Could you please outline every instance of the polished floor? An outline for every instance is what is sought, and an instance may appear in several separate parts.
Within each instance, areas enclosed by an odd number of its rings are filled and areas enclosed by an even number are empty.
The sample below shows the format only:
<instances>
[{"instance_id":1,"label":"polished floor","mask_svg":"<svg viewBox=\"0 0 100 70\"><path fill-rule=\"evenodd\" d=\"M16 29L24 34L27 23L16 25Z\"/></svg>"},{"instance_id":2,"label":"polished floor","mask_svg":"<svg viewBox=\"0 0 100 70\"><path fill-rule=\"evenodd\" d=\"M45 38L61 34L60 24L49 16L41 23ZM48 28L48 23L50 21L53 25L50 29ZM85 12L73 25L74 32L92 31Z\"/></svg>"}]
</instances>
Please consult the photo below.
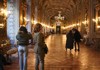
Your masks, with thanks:
<instances>
[{"instance_id":1,"label":"polished floor","mask_svg":"<svg viewBox=\"0 0 100 70\"><path fill-rule=\"evenodd\" d=\"M90 47L86 47L86 46L81 44L81 47L80 52L76 51L75 53L74 48L70 53L70 50L67 50L66 52L65 48L66 36L64 35L50 35L46 40L47 46L48 44L49 52L46 56L45 59L45 70L100 70L100 51L97 51ZM13 55L12 56L13 63L11 65L7 65L3 67L6 68L3 70L19 70L18 57L17 53ZM29 49L28 64L28 70L34 70L34 54L32 49Z\"/></svg>"}]
</instances>

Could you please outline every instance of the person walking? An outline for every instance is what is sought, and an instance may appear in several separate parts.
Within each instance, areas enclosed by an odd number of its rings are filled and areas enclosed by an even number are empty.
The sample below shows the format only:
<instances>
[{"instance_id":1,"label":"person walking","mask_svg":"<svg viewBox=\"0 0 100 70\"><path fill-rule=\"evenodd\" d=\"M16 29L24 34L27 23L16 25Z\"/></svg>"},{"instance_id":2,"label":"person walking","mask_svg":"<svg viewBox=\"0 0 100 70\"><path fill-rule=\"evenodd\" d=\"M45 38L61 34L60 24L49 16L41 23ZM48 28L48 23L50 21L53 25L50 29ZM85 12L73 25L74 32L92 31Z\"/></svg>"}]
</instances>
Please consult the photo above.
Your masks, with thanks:
<instances>
[{"instance_id":1,"label":"person walking","mask_svg":"<svg viewBox=\"0 0 100 70\"><path fill-rule=\"evenodd\" d=\"M28 50L29 40L32 40L32 35L28 33L27 29L25 28L27 27L21 26L17 35L16 34L16 38L18 41L18 48L19 60L20 70L27 70L27 62Z\"/></svg>"},{"instance_id":2,"label":"person walking","mask_svg":"<svg viewBox=\"0 0 100 70\"><path fill-rule=\"evenodd\" d=\"M73 48L73 42L74 42L72 30L71 29L68 33L67 35L66 33L66 50L69 49L70 49L70 52Z\"/></svg>"},{"instance_id":3,"label":"person walking","mask_svg":"<svg viewBox=\"0 0 100 70\"><path fill-rule=\"evenodd\" d=\"M39 23L37 23L34 28L34 33L33 40L34 46L35 60L35 70L39 70L40 67L40 70L44 70L44 63L45 53L44 49L43 49L45 45L44 36L42 32L42 25Z\"/></svg>"},{"instance_id":4,"label":"person walking","mask_svg":"<svg viewBox=\"0 0 100 70\"><path fill-rule=\"evenodd\" d=\"M73 28L72 31L74 33L74 37L75 43L74 41L75 47L75 51L78 49L79 52L80 50L80 43L82 38L80 33L77 29ZM76 47L77 44L78 48Z\"/></svg>"}]
</instances>

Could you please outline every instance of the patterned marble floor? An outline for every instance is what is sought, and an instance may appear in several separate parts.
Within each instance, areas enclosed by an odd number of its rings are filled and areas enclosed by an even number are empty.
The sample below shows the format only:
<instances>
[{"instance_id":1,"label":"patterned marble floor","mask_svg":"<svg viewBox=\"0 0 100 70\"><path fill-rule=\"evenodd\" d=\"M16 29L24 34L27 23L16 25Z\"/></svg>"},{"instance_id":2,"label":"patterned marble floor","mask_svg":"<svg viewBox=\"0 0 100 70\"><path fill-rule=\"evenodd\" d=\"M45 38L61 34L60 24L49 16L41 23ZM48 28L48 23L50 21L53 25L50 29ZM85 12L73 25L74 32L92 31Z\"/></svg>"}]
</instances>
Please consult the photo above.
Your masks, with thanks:
<instances>
[{"instance_id":1,"label":"patterned marble floor","mask_svg":"<svg viewBox=\"0 0 100 70\"><path fill-rule=\"evenodd\" d=\"M81 47L80 52L76 51L75 53L74 48L70 53L70 50L67 50L66 52L65 48L66 36L64 35L53 35L49 36L46 40L46 44L47 43L49 49L49 53L46 55L45 60L45 70L100 70L100 51L97 51L90 47L87 47L81 44ZM19 70L18 57L17 53L12 56L13 63L10 65L8 65L4 66L4 70ZM34 56L33 49L29 49L28 62L28 70L34 70Z\"/></svg>"}]
</instances>

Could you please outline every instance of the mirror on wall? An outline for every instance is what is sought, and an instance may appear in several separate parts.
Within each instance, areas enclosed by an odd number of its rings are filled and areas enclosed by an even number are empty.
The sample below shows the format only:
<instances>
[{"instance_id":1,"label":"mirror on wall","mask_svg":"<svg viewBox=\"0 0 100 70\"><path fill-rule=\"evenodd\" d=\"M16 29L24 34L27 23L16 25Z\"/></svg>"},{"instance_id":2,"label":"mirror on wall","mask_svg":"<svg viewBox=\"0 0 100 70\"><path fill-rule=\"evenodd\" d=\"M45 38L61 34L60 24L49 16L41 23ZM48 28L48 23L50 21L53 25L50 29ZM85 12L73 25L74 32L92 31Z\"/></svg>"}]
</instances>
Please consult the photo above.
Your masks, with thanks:
<instances>
[{"instance_id":1,"label":"mirror on wall","mask_svg":"<svg viewBox=\"0 0 100 70\"><path fill-rule=\"evenodd\" d=\"M96 33L100 33L100 4L99 4L97 5L96 6Z\"/></svg>"}]
</instances>

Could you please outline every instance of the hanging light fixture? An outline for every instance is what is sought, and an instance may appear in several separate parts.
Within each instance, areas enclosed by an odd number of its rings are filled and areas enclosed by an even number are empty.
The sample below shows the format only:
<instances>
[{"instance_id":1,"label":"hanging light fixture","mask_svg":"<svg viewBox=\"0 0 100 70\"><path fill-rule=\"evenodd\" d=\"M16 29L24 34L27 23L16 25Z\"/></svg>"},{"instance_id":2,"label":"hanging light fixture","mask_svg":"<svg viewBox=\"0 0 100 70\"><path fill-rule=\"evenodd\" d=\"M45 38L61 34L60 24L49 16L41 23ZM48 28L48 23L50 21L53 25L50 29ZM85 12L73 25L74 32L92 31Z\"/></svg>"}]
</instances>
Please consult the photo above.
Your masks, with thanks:
<instances>
[{"instance_id":1,"label":"hanging light fixture","mask_svg":"<svg viewBox=\"0 0 100 70\"><path fill-rule=\"evenodd\" d=\"M58 20L64 20L64 16L61 16L61 11L58 11L58 16L55 16L55 19Z\"/></svg>"}]
</instances>

